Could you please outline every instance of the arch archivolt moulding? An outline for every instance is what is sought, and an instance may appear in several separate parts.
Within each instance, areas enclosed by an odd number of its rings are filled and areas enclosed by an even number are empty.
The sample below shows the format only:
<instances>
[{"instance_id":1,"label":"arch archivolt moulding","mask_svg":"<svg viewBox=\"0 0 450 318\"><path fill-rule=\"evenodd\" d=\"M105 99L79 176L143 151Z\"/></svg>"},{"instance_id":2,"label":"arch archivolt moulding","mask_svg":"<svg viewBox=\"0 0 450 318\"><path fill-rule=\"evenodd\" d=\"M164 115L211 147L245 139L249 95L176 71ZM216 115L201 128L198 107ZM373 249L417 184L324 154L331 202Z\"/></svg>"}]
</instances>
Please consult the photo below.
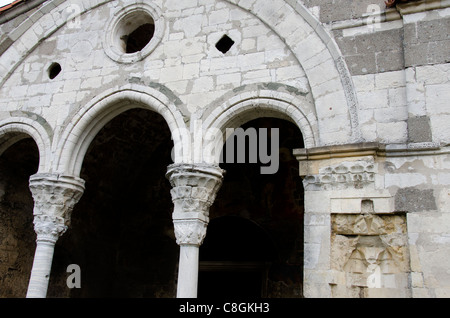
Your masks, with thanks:
<instances>
[{"instance_id":1,"label":"arch archivolt moulding","mask_svg":"<svg viewBox=\"0 0 450 318\"><path fill-rule=\"evenodd\" d=\"M311 148L319 145L319 135L318 122L314 107L310 99L306 94L293 94L279 90L261 89L250 90L246 90L232 97L206 115L202 123L202 133L206 141L217 140L217 134L221 134L216 142L225 142L226 128L236 128L249 121L257 118L266 117L273 117L287 120L292 122L298 126L302 134L305 148ZM207 160L218 162L220 153L216 151L216 159L208 158ZM217 149L221 149L222 145L216 145Z\"/></svg>"},{"instance_id":2,"label":"arch archivolt moulding","mask_svg":"<svg viewBox=\"0 0 450 318\"><path fill-rule=\"evenodd\" d=\"M36 120L23 116L13 116L0 121L0 140L7 134L18 134L10 138L5 139L5 141L0 141L0 150L0 155L9 147L27 136L31 137L35 142L39 151L39 165L38 172L48 171L51 166L51 145L52 137L46 128Z\"/></svg>"},{"instance_id":3,"label":"arch archivolt moulding","mask_svg":"<svg viewBox=\"0 0 450 318\"><path fill-rule=\"evenodd\" d=\"M181 155L174 158L175 163L181 162L183 151L183 143L181 139L180 133L186 130L183 116L180 111L176 108L168 97L155 89L134 84L130 84L123 87L109 90L98 96L93 100L81 108L72 116L67 120L67 124L58 138L55 156L54 170L60 173L76 176L79 176L84 157L91 142L102 128L112 119L125 111L135 108L141 108L153 111L163 116L171 132L174 143L175 153Z\"/></svg>"}]
</instances>

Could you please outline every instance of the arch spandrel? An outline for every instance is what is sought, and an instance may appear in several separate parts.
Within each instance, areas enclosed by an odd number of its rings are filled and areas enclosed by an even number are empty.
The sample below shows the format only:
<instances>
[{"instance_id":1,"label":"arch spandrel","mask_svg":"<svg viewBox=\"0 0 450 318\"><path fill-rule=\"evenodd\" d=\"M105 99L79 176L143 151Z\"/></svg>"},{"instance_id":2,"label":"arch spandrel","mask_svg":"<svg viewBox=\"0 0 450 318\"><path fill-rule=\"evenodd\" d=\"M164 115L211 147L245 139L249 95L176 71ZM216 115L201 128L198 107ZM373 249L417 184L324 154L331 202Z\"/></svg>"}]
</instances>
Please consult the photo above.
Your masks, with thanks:
<instances>
[{"instance_id":1,"label":"arch spandrel","mask_svg":"<svg viewBox=\"0 0 450 318\"><path fill-rule=\"evenodd\" d=\"M357 111L358 107L358 102L350 74L339 48L329 32L325 29L317 18L298 0L224 0L238 6L252 13L273 30L286 44L293 53L304 70L310 86L319 120L320 140L320 145L345 143L361 141L361 136ZM338 128L327 123L334 120L336 116L343 122ZM334 140L333 136L339 136L339 140ZM342 116L345 112L346 116Z\"/></svg>"}]
</instances>

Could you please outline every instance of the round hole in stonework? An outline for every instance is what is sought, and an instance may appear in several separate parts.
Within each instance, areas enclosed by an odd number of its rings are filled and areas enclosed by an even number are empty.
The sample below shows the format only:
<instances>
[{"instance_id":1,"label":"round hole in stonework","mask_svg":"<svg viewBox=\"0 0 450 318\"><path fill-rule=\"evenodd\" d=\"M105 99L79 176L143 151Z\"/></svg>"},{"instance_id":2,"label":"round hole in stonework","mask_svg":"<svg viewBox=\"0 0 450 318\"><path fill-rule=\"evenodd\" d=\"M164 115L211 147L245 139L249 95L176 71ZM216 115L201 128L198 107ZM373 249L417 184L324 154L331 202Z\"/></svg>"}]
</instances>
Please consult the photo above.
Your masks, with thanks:
<instances>
[{"instance_id":1,"label":"round hole in stonework","mask_svg":"<svg viewBox=\"0 0 450 318\"><path fill-rule=\"evenodd\" d=\"M121 19L121 21L117 24L115 32L116 44L121 52L129 54L138 52L145 48L145 46L152 40L155 30L155 24L151 15L144 11L136 10L131 12Z\"/></svg>"},{"instance_id":2,"label":"round hole in stonework","mask_svg":"<svg viewBox=\"0 0 450 318\"><path fill-rule=\"evenodd\" d=\"M53 62L48 69L48 75L50 79L54 79L57 75L58 76L62 69L60 64L56 62Z\"/></svg>"}]
</instances>

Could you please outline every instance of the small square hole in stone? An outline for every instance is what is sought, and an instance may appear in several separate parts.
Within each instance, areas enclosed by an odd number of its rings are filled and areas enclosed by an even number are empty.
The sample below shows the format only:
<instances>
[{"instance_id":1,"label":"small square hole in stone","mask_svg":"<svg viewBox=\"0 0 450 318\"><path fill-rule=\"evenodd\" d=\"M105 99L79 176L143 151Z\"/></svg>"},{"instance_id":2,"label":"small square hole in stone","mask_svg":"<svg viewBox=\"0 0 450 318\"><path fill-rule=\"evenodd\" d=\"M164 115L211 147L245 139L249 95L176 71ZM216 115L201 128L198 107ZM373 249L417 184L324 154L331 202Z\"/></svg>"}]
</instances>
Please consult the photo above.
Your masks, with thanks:
<instances>
[{"instance_id":1,"label":"small square hole in stone","mask_svg":"<svg viewBox=\"0 0 450 318\"><path fill-rule=\"evenodd\" d=\"M225 35L215 44L216 48L224 54L229 51L232 46L233 46L235 42L229 37L226 35Z\"/></svg>"}]
</instances>

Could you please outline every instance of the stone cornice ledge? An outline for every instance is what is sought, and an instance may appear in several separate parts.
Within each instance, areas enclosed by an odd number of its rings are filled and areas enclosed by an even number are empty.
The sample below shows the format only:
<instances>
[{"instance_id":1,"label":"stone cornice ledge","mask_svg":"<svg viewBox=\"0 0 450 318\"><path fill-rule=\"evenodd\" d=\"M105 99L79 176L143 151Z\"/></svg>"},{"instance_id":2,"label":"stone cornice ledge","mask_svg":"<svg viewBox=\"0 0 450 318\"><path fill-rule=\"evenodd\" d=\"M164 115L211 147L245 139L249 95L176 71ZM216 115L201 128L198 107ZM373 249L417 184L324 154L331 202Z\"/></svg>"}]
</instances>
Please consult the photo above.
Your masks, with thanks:
<instances>
[{"instance_id":1,"label":"stone cornice ledge","mask_svg":"<svg viewBox=\"0 0 450 318\"><path fill-rule=\"evenodd\" d=\"M340 145L335 145L318 147L307 149L294 149L293 154L298 161L313 160L319 160L335 158L341 158L362 156L371 155L376 155L379 150L381 146L379 143L369 143L363 142L359 143Z\"/></svg>"},{"instance_id":2,"label":"stone cornice ledge","mask_svg":"<svg viewBox=\"0 0 450 318\"><path fill-rule=\"evenodd\" d=\"M438 143L431 142L399 144L383 144L375 142L364 142L351 144L325 146L307 149L294 149L293 154L298 161L316 160L320 160L336 158L342 158L368 156L389 157L427 155L445 154L450 153L450 148L447 146L442 146Z\"/></svg>"},{"instance_id":3,"label":"stone cornice ledge","mask_svg":"<svg viewBox=\"0 0 450 318\"><path fill-rule=\"evenodd\" d=\"M402 16L407 14L411 14L421 12L438 9L442 9L445 8L450 7L450 0L423 0L421 1L417 1L397 4L396 7L399 12Z\"/></svg>"},{"instance_id":4,"label":"stone cornice ledge","mask_svg":"<svg viewBox=\"0 0 450 318\"><path fill-rule=\"evenodd\" d=\"M424 0L422 1L416 1L407 3L399 4L392 8L386 8L385 11L368 13L359 18L351 19L350 20L334 21L328 24L327 28L334 30L347 29L366 25L373 24L375 21L380 23L401 20L403 16L411 14L433 10L442 9L450 7L450 0Z\"/></svg>"}]
</instances>

